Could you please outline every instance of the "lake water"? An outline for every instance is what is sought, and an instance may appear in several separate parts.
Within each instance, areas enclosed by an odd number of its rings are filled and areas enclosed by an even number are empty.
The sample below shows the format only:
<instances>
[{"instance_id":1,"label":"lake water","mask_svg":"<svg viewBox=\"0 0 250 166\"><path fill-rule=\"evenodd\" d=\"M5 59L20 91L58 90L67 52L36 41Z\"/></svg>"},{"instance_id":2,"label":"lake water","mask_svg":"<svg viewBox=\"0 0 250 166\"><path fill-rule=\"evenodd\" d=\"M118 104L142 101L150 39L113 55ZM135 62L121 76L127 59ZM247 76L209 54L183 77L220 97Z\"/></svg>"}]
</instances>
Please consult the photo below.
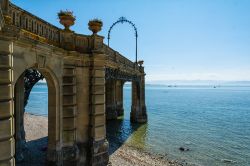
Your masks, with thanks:
<instances>
[{"instance_id":1,"label":"lake water","mask_svg":"<svg viewBox=\"0 0 250 166\"><path fill-rule=\"evenodd\" d=\"M190 163L195 163L196 165L213 166L246 166L250 165L250 87L217 87L217 88L201 86L197 87L175 87L153 86L146 86L146 100L148 116L148 123L143 125L131 124L129 120L130 118L131 96L131 88L129 84L124 87L124 105L125 113L124 117L117 120L108 122L107 129L107 134L108 138L111 143L110 154L123 143L140 148L151 153L163 155L171 159L185 160ZM27 106L26 111L34 114L47 115L47 85L36 85L32 91L29 102ZM182 152L178 148L182 146L190 149L190 151Z\"/></svg>"}]
</instances>

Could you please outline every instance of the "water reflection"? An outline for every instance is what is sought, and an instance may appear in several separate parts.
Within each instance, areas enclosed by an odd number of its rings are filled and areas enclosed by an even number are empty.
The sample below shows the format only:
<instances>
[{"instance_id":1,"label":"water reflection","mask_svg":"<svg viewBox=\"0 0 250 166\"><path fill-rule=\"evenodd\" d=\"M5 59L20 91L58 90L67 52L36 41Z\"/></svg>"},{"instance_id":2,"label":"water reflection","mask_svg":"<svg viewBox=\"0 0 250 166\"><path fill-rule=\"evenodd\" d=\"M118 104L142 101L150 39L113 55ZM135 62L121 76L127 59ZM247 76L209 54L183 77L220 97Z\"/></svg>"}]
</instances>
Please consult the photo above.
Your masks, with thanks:
<instances>
[{"instance_id":1,"label":"water reflection","mask_svg":"<svg viewBox=\"0 0 250 166\"><path fill-rule=\"evenodd\" d=\"M120 147L126 142L128 145L144 149L146 147L145 145L147 126L147 124L142 124L130 123L130 120L126 119L122 118L124 117L120 117L116 120L113 120L107 121L107 138L109 142L110 146L109 147L109 154L112 154Z\"/></svg>"}]
</instances>

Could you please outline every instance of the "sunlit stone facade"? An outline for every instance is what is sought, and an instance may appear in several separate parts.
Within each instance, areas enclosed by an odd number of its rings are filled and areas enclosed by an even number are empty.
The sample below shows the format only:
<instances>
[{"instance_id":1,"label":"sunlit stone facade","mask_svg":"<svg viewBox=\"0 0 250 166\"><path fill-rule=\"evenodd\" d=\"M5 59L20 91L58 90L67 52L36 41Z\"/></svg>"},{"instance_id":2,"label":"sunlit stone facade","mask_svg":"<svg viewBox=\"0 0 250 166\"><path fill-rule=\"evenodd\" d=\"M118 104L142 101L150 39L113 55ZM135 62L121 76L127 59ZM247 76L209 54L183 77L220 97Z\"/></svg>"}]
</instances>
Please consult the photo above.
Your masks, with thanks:
<instances>
[{"instance_id":1,"label":"sunlit stone facade","mask_svg":"<svg viewBox=\"0 0 250 166\"><path fill-rule=\"evenodd\" d=\"M23 125L24 93L23 74L25 70L30 68L38 70L46 79L48 86L48 143L47 160L53 165L107 165L109 159L108 152L109 143L106 139L106 119L114 119L123 114L123 86L126 81L132 81L132 94L131 121L136 122L146 122L147 118L145 102L145 78L144 67L132 62L107 46L103 42L104 37L94 34L89 36L85 35L77 34L72 31L66 31L56 27L18 7L6 0L1 0L0 23L0 166L15 166L16 158L21 152L20 126Z\"/></svg>"}]
</instances>

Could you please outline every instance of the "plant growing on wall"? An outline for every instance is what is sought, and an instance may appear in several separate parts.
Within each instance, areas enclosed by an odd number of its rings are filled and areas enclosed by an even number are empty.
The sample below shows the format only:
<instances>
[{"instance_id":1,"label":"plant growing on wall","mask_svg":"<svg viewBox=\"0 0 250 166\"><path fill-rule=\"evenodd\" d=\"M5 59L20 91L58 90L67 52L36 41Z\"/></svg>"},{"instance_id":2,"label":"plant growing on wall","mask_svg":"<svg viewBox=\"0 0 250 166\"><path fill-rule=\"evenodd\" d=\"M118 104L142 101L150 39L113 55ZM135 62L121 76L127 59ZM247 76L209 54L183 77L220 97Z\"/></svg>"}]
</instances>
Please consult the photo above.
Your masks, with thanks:
<instances>
[{"instance_id":1,"label":"plant growing on wall","mask_svg":"<svg viewBox=\"0 0 250 166\"><path fill-rule=\"evenodd\" d=\"M74 16L72 11L66 10L65 11L61 10L58 14L58 18L60 19L60 23L66 28L63 30L70 31L72 31L68 28L73 25L74 25L75 19L76 19L75 16Z\"/></svg>"},{"instance_id":2,"label":"plant growing on wall","mask_svg":"<svg viewBox=\"0 0 250 166\"><path fill-rule=\"evenodd\" d=\"M75 16L74 16L72 11L67 10L63 11L65 10L60 10L60 12L58 12L58 16L60 20L60 17L67 16L69 16L75 18Z\"/></svg>"},{"instance_id":3,"label":"plant growing on wall","mask_svg":"<svg viewBox=\"0 0 250 166\"><path fill-rule=\"evenodd\" d=\"M97 19L94 19L90 20L88 24L89 28L89 31L90 29L93 33L94 34L95 34L100 31L103 25L103 24L102 20L95 18Z\"/></svg>"}]
</instances>

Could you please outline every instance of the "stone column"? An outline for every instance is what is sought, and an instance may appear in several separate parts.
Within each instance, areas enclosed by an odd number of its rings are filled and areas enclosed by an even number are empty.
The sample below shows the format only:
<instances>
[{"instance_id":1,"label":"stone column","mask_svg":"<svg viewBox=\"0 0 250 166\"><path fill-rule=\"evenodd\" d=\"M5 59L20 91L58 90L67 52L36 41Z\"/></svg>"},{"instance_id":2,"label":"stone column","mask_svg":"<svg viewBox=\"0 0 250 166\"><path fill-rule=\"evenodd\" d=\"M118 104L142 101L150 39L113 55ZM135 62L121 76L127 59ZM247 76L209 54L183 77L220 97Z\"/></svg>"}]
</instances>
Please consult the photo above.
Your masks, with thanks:
<instances>
[{"instance_id":1,"label":"stone column","mask_svg":"<svg viewBox=\"0 0 250 166\"><path fill-rule=\"evenodd\" d=\"M14 108L13 104L14 99L13 70L13 59L12 55L13 51L13 43L11 42L4 41L0 41L0 148L1 146L0 155L0 165L7 166L14 166L15 164L15 158L14 160L15 153L14 124Z\"/></svg>"},{"instance_id":2,"label":"stone column","mask_svg":"<svg viewBox=\"0 0 250 166\"><path fill-rule=\"evenodd\" d=\"M106 80L106 92L105 90L106 94L106 119L108 120L117 119L116 101L116 81L114 80Z\"/></svg>"},{"instance_id":3,"label":"stone column","mask_svg":"<svg viewBox=\"0 0 250 166\"><path fill-rule=\"evenodd\" d=\"M89 76L89 66L85 66L84 62L79 60L78 63L76 70L77 91L77 122L76 120L77 132L76 134L77 138L77 144L79 151L79 157L77 165L81 166L82 165L88 165L88 160L87 155L89 151L89 122L90 124L89 115L89 83L90 85ZM85 62L87 63L87 59Z\"/></svg>"},{"instance_id":4,"label":"stone column","mask_svg":"<svg viewBox=\"0 0 250 166\"><path fill-rule=\"evenodd\" d=\"M17 81L15 87L15 109L15 128L16 136L15 134L16 144L16 162L22 162L24 158L23 153L26 147L25 143L26 143L25 139L24 122L24 75L23 73Z\"/></svg>"},{"instance_id":5,"label":"stone column","mask_svg":"<svg viewBox=\"0 0 250 166\"><path fill-rule=\"evenodd\" d=\"M141 74L139 81L132 81L132 99L131 114L130 120L131 118L131 122L139 123L143 123L147 122L147 115L145 101L145 76L144 71L142 76Z\"/></svg>"},{"instance_id":6,"label":"stone column","mask_svg":"<svg viewBox=\"0 0 250 166\"><path fill-rule=\"evenodd\" d=\"M4 15L8 15L9 1L10 0L0 0L0 4L2 11Z\"/></svg>"},{"instance_id":7,"label":"stone column","mask_svg":"<svg viewBox=\"0 0 250 166\"><path fill-rule=\"evenodd\" d=\"M92 35L91 37L93 49L92 48L92 53L90 56L90 102L89 100L90 106L90 144L91 148L90 150L91 154L90 161L89 165L96 166L107 165L109 160L108 147L108 143L106 139L106 131L105 108L105 71L106 55L101 51L103 42L103 37L96 35Z\"/></svg>"},{"instance_id":8,"label":"stone column","mask_svg":"<svg viewBox=\"0 0 250 166\"><path fill-rule=\"evenodd\" d=\"M116 107L117 115L120 116L124 115L123 100L123 89L124 81L120 80L117 80L116 83Z\"/></svg>"},{"instance_id":9,"label":"stone column","mask_svg":"<svg viewBox=\"0 0 250 166\"><path fill-rule=\"evenodd\" d=\"M77 129L76 122L77 111L76 86L77 86L76 81L76 70L74 65L66 64L66 62L65 61L63 72L63 146L62 151L63 161L63 165L66 166L76 165L79 157L79 152L78 148L76 144L76 127Z\"/></svg>"},{"instance_id":10,"label":"stone column","mask_svg":"<svg viewBox=\"0 0 250 166\"><path fill-rule=\"evenodd\" d=\"M9 12L9 0L0 0L0 5L1 9L0 12L3 12L1 13L0 14L1 15L3 15L4 21L6 24L11 24L12 20L12 19Z\"/></svg>"}]
</instances>

